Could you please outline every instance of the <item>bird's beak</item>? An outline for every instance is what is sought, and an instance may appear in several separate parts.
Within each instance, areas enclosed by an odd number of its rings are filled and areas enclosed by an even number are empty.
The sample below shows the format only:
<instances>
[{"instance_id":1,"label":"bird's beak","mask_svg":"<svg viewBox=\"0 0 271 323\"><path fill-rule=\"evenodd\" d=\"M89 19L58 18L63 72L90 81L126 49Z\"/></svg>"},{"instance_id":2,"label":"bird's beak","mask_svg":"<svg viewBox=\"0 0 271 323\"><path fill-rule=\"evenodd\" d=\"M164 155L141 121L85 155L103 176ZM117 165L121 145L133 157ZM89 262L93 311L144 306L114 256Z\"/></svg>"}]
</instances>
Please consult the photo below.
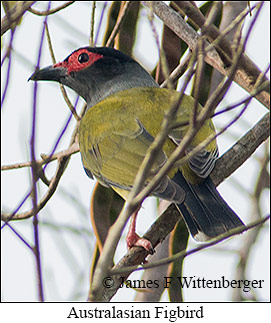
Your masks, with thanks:
<instances>
[{"instance_id":1,"label":"bird's beak","mask_svg":"<svg viewBox=\"0 0 271 323\"><path fill-rule=\"evenodd\" d=\"M61 78L66 77L67 75L67 69L61 66L58 66L52 65L36 71L29 77L28 81L30 80L37 81L41 80L50 81L55 81L60 82Z\"/></svg>"}]
</instances>

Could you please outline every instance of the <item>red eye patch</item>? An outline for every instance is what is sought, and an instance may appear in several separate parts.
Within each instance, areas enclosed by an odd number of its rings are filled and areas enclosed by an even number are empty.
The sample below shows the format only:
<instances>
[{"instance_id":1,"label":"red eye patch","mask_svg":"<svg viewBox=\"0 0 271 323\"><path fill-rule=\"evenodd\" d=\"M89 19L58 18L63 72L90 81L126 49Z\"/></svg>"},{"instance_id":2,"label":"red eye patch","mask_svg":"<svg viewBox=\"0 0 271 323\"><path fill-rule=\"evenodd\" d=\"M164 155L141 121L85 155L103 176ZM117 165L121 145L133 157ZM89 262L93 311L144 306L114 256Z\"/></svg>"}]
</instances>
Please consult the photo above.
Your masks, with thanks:
<instances>
[{"instance_id":1,"label":"red eye patch","mask_svg":"<svg viewBox=\"0 0 271 323\"><path fill-rule=\"evenodd\" d=\"M96 61L102 58L103 56L97 53L90 52L86 49L79 49L79 50L71 54L68 58L68 59L58 63L53 66L56 67L63 67L67 69L69 74L72 72L76 72L84 69L91 65Z\"/></svg>"}]
</instances>

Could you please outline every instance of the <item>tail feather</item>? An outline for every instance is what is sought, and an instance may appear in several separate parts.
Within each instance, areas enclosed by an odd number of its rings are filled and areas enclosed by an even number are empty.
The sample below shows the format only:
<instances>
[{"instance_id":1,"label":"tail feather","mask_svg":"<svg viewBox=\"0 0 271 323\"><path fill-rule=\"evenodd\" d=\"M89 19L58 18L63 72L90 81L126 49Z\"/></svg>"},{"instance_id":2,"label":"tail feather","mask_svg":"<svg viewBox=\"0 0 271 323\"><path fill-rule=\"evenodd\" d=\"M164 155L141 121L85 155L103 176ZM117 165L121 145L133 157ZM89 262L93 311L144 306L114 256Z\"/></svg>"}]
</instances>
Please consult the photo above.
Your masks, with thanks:
<instances>
[{"instance_id":1,"label":"tail feather","mask_svg":"<svg viewBox=\"0 0 271 323\"><path fill-rule=\"evenodd\" d=\"M181 172L178 172L173 179L176 183L180 185L185 192L185 199L183 203L177 205L183 216L189 230L194 238L199 241L204 241L209 240L236 227L243 226L245 225L236 214L224 200L216 189L213 183L209 177L200 184L191 184L186 181Z\"/></svg>"}]
</instances>

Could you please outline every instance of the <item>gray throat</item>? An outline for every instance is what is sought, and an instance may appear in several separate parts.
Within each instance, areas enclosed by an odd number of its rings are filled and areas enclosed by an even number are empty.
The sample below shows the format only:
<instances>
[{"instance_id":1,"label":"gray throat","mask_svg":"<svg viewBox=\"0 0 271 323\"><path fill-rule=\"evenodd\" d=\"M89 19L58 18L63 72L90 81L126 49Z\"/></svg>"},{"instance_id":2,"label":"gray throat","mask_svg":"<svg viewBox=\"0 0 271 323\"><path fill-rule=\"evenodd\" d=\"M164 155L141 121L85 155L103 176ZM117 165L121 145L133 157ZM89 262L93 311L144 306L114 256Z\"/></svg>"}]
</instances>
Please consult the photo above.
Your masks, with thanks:
<instances>
[{"instance_id":1,"label":"gray throat","mask_svg":"<svg viewBox=\"0 0 271 323\"><path fill-rule=\"evenodd\" d=\"M125 68L125 72L115 76L107 80L99 80L95 83L95 79L92 85L93 87L88 98L87 97L88 108L92 107L97 103L109 96L120 91L132 88L143 87L159 87L159 86L147 71L142 68L138 63L130 63L126 64Z\"/></svg>"}]
</instances>

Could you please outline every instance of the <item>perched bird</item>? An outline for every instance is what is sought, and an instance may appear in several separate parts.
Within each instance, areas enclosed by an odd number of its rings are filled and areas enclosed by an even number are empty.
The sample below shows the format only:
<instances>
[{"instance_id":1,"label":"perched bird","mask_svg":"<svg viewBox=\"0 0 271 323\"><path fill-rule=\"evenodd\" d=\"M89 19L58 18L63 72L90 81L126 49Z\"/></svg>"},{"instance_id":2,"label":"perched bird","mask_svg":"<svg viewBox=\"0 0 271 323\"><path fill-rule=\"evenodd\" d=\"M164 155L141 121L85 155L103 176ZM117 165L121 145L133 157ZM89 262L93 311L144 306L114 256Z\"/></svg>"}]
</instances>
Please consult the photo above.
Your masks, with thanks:
<instances>
[{"instance_id":1,"label":"perched bird","mask_svg":"<svg viewBox=\"0 0 271 323\"><path fill-rule=\"evenodd\" d=\"M111 187L125 199L132 187L136 174L147 151L160 129L164 116L179 96L179 92L173 90L160 88L147 71L131 57L115 49L103 47L83 47L72 52L64 61L44 68L35 72L29 79L36 81L42 80L55 81L67 86L74 90L87 102L88 108L80 123L79 132L79 143L83 166L87 174L91 178L95 177L101 184ZM245 225L223 199L216 189L209 176L214 167L218 154L216 141L214 140L190 159L185 165L176 165L155 189L152 194L157 197L174 202L179 209L192 236L199 241L206 241L239 226ZM146 183L157 173L177 146L182 140L189 127L183 123L189 122L194 106L194 99L190 96L185 95L182 101L176 117L176 125L169 134L162 149L152 166L151 171ZM151 250L151 244L145 239L138 237L135 231L136 213L132 218L127 240L128 247L135 245ZM209 136L215 133L214 125L211 120L207 120L194 138L186 153L198 145Z\"/></svg>"}]
</instances>

